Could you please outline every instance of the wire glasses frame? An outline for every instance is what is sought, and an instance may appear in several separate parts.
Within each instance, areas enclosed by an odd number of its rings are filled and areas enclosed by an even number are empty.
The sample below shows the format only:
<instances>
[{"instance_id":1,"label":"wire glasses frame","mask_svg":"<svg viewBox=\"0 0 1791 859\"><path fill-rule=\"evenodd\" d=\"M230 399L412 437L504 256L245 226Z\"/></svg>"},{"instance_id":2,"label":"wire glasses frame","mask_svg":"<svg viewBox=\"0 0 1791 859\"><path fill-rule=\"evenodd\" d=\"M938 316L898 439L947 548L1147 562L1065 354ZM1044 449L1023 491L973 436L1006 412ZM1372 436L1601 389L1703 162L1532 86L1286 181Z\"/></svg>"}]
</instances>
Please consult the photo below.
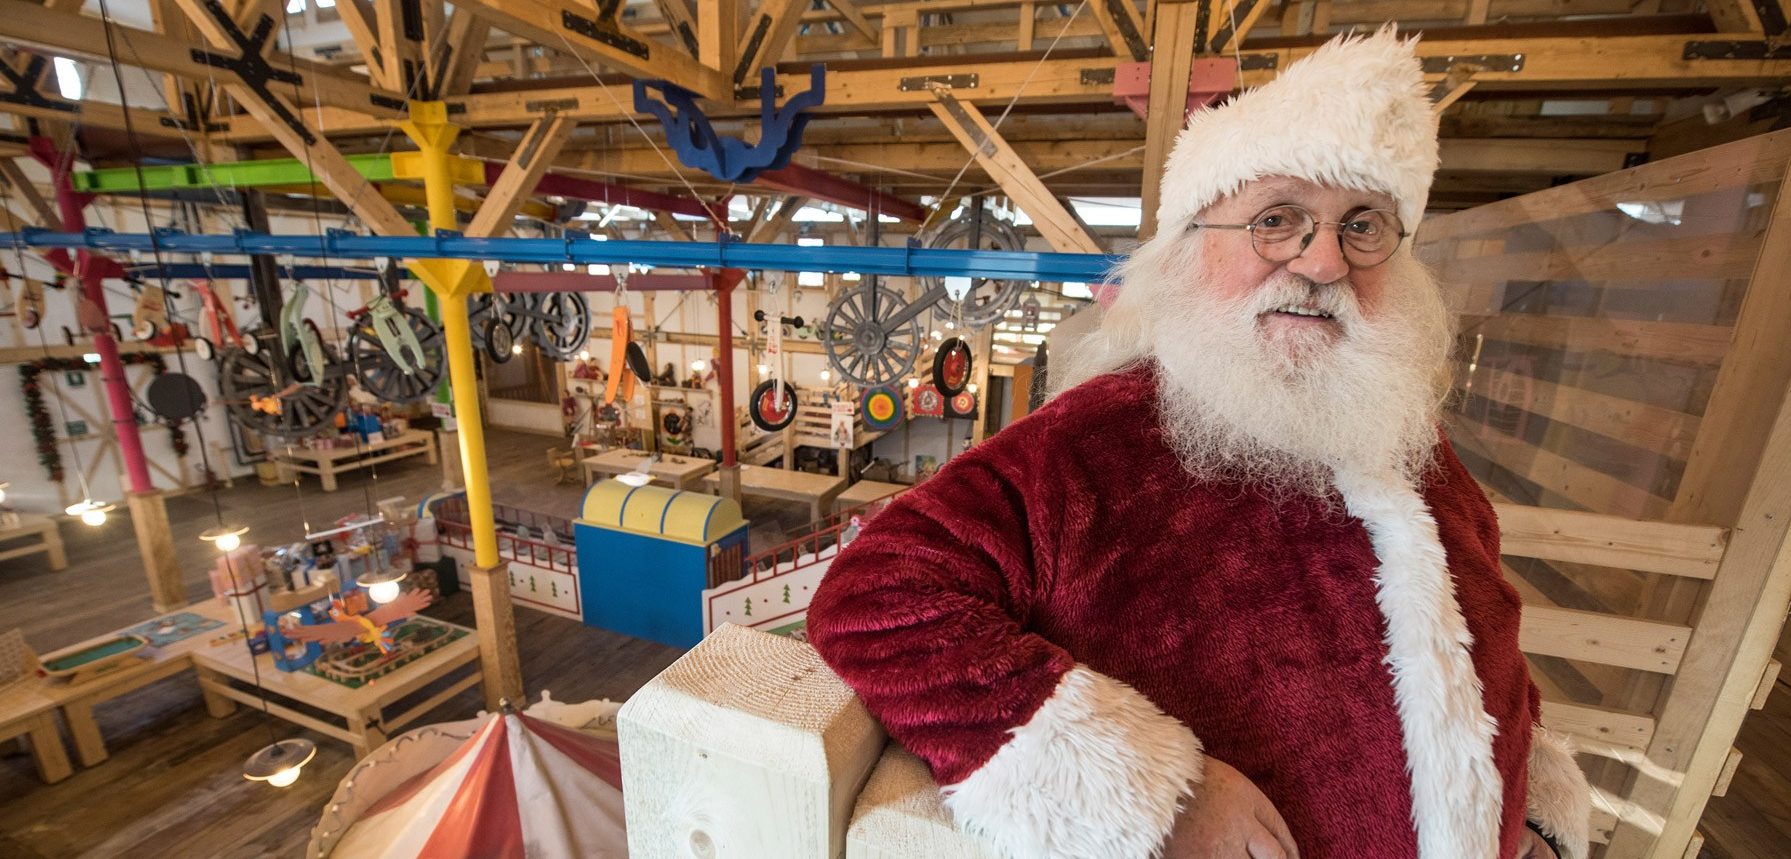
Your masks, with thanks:
<instances>
[{"instance_id":1,"label":"wire glasses frame","mask_svg":"<svg viewBox=\"0 0 1791 859\"><path fill-rule=\"evenodd\" d=\"M1410 235L1394 212L1382 209L1357 210L1346 215L1344 220L1335 222L1320 220L1308 210L1294 205L1278 205L1266 209L1244 224L1191 223L1188 228L1242 230L1250 232L1253 250L1265 261L1277 264L1286 263L1302 255L1314 239L1322 226L1333 226L1337 228L1340 249L1345 260L1352 269L1368 269L1382 264L1396 252L1403 239Z\"/></svg>"}]
</instances>

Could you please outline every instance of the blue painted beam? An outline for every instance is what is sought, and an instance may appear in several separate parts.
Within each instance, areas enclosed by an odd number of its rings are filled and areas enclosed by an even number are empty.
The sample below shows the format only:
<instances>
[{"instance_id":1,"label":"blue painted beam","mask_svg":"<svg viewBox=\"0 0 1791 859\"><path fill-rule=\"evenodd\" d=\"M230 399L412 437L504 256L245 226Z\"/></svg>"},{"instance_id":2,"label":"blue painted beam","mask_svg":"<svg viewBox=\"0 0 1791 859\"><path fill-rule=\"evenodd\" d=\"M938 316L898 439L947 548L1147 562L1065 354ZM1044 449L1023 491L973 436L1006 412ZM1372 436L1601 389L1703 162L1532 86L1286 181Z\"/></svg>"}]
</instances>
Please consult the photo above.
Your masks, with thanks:
<instances>
[{"instance_id":1,"label":"blue painted beam","mask_svg":"<svg viewBox=\"0 0 1791 859\"><path fill-rule=\"evenodd\" d=\"M207 266L199 263L165 263L158 268L153 262L140 265L128 265L124 267L131 276L141 280L159 279L208 280L250 279L251 266L243 264L219 264ZM351 268L336 266L296 265L277 267L281 278L305 280L378 280L378 272L372 268Z\"/></svg>"},{"instance_id":2,"label":"blue painted beam","mask_svg":"<svg viewBox=\"0 0 1791 859\"><path fill-rule=\"evenodd\" d=\"M118 254L159 252L177 254L266 254L307 258L362 259L380 258L493 260L529 264L635 264L684 269L711 267L780 271L856 272L863 275L996 278L1034 281L1099 283L1106 281L1121 258L1109 255L900 247L817 247L739 242L597 241L582 232L558 238L474 238L444 231L432 236L369 237L331 229L323 235L279 235L241 231L226 235L185 234L169 231L128 234L95 228L76 234L33 230L0 234L0 246L20 244L38 248L84 248Z\"/></svg>"}]
</instances>

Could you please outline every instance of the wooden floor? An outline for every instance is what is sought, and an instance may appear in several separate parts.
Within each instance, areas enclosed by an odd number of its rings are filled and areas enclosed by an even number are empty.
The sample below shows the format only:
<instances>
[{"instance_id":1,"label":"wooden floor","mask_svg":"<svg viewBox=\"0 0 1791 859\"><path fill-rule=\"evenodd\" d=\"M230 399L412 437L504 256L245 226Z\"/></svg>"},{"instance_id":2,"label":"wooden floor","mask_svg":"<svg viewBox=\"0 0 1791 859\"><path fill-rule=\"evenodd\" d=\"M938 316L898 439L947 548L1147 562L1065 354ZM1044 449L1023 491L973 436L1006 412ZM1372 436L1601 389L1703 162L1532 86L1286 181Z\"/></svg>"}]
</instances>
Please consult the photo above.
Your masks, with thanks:
<instances>
[{"instance_id":1,"label":"wooden floor","mask_svg":"<svg viewBox=\"0 0 1791 859\"><path fill-rule=\"evenodd\" d=\"M190 672L153 685L97 709L100 726L112 752L110 760L53 786L38 782L29 757L11 743L0 746L0 859L51 857L300 857L323 805L352 764L349 746L243 707L225 720L208 717ZM64 522L70 569L51 573L43 555L0 562L0 630L22 627L30 645L43 652L143 620L153 615L129 520L120 512L99 530ZM518 607L516 619L525 682L532 698L548 688L559 701L628 697L681 653L674 649ZM325 494L309 476L302 487L261 487L251 479L218 494L227 520L251 525L250 540L295 539L303 519L315 525L369 509L369 501L401 495L417 500L439 489L440 469L412 459L390 464L376 476L363 472L343 476L340 491ZM493 431L487 443L495 501L573 517L584 489L554 482L543 454L554 438ZM204 571L214 554L196 535L216 521L210 498L200 495L169 499L169 516L191 600L211 598ZM318 744L318 755L297 784L284 790L248 782L241 776L242 761L272 739L304 735ZM755 547L775 542L807 516L805 505L747 502ZM477 690L468 690L424 718L423 723L472 717L483 705ZM462 592L427 613L468 626L474 625L470 598Z\"/></svg>"},{"instance_id":2,"label":"wooden floor","mask_svg":"<svg viewBox=\"0 0 1791 859\"><path fill-rule=\"evenodd\" d=\"M346 745L243 708L224 720L207 716L190 673L148 687L97 710L113 756L107 762L49 787L37 781L29 758L9 743L0 752L0 859L51 857L299 857L324 803L353 762ZM152 615L129 521L117 515L100 530L63 523L71 567L53 574L43 555L0 562L0 630L20 626L33 646L46 651L134 623ZM1714 799L1700 829L1708 836L1703 859L1782 859L1791 853L1791 681L1783 677L1765 710L1750 715L1737 744L1745 755L1728 797ZM532 697L549 688L558 700L624 699L679 655L677 650L520 608L515 614L525 680ZM369 509L370 501L401 495L416 500L439 489L440 471L416 459L390 465L377 475L345 475L339 492L324 494L310 477L300 490L243 482L219 495L226 519L250 524L252 539L293 538L303 520L316 524ZM488 449L496 501L570 517L576 514L583 487L554 483L543 454L553 438L493 431ZM204 569L213 554L196 536L215 521L211 500L202 494L169 500L169 513L190 599L210 598ZM295 786L279 791L241 778L242 760L271 739L306 735L318 744L318 755ZM774 543L806 517L805 505L747 500L754 546ZM447 702L423 721L470 718L482 707L476 691ZM428 613L471 626L470 598L461 593Z\"/></svg>"}]
</instances>

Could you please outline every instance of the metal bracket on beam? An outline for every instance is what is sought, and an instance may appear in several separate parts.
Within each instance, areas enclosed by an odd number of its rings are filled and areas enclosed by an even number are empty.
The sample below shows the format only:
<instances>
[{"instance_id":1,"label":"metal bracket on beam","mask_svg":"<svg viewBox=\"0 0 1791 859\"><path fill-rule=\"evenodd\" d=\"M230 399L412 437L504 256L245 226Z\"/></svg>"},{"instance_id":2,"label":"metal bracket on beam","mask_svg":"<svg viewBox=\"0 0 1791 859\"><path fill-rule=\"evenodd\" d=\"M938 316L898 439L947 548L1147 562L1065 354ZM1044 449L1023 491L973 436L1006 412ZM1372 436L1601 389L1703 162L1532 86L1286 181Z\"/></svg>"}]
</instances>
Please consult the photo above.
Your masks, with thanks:
<instances>
[{"instance_id":1,"label":"metal bracket on beam","mask_svg":"<svg viewBox=\"0 0 1791 859\"><path fill-rule=\"evenodd\" d=\"M578 98L558 99L530 101L524 103L524 111L531 113L539 113L543 114L576 111L580 104ZM462 104L460 109L464 112L466 105Z\"/></svg>"},{"instance_id":2,"label":"metal bracket on beam","mask_svg":"<svg viewBox=\"0 0 1791 859\"><path fill-rule=\"evenodd\" d=\"M980 77L977 73L963 73L904 77L899 80L898 87L900 91L909 92L930 90L940 86L952 89L969 89L978 88Z\"/></svg>"},{"instance_id":3,"label":"metal bracket on beam","mask_svg":"<svg viewBox=\"0 0 1791 859\"><path fill-rule=\"evenodd\" d=\"M1206 49L1207 53L1216 54L1223 52L1233 36L1232 22L1238 20L1247 20L1257 2L1266 2L1266 0L1243 0L1234 6L1230 13L1222 22L1220 27L1214 34Z\"/></svg>"},{"instance_id":4,"label":"metal bracket on beam","mask_svg":"<svg viewBox=\"0 0 1791 859\"><path fill-rule=\"evenodd\" d=\"M1084 86L1111 86L1115 81L1115 68L1089 68L1080 70L1079 77L1079 83Z\"/></svg>"},{"instance_id":5,"label":"metal bracket on beam","mask_svg":"<svg viewBox=\"0 0 1791 859\"><path fill-rule=\"evenodd\" d=\"M1240 70L1245 71L1270 70L1277 70L1280 54L1272 52L1265 53L1243 53L1240 58Z\"/></svg>"},{"instance_id":6,"label":"metal bracket on beam","mask_svg":"<svg viewBox=\"0 0 1791 859\"><path fill-rule=\"evenodd\" d=\"M79 112L78 104L46 97L39 89L48 59L41 55L32 55L22 72L15 72L9 63L0 63L0 73L12 84L12 92L0 93L0 102L10 103L71 113Z\"/></svg>"},{"instance_id":7,"label":"metal bracket on beam","mask_svg":"<svg viewBox=\"0 0 1791 859\"><path fill-rule=\"evenodd\" d=\"M266 14L259 16L253 33L245 35L230 14L217 0L205 0L204 9L226 33L240 54L234 57L199 48L190 49L193 61L230 72L257 95L271 111L309 146L317 142L315 134L272 93L268 86L269 80L298 86L303 84L303 77L291 71L275 69L263 54L274 27L274 20ZM372 103L380 106L378 99L377 95Z\"/></svg>"},{"instance_id":8,"label":"metal bracket on beam","mask_svg":"<svg viewBox=\"0 0 1791 859\"><path fill-rule=\"evenodd\" d=\"M624 34L614 23L619 0L602 0L598 5L599 19L586 18L569 10L562 10L562 26L568 30L643 59L650 59L651 49L647 43Z\"/></svg>"},{"instance_id":9,"label":"metal bracket on beam","mask_svg":"<svg viewBox=\"0 0 1791 859\"><path fill-rule=\"evenodd\" d=\"M1479 70L1490 72L1522 72L1525 62L1525 54L1513 54L1453 55L1424 57L1421 61L1422 69L1425 74L1443 74L1460 65L1475 67Z\"/></svg>"},{"instance_id":10,"label":"metal bracket on beam","mask_svg":"<svg viewBox=\"0 0 1791 859\"><path fill-rule=\"evenodd\" d=\"M1135 9L1129 9L1132 0L1100 0L1106 5L1115 27L1119 30L1121 37L1135 61L1142 61L1150 56L1151 49L1147 39L1137 29L1129 12L1135 13ZM1247 3L1255 0L1246 0Z\"/></svg>"},{"instance_id":11,"label":"metal bracket on beam","mask_svg":"<svg viewBox=\"0 0 1791 859\"><path fill-rule=\"evenodd\" d=\"M1687 60L1738 60L1791 59L1791 44L1773 44L1763 40L1750 41L1689 41L1685 44L1682 59Z\"/></svg>"}]
</instances>

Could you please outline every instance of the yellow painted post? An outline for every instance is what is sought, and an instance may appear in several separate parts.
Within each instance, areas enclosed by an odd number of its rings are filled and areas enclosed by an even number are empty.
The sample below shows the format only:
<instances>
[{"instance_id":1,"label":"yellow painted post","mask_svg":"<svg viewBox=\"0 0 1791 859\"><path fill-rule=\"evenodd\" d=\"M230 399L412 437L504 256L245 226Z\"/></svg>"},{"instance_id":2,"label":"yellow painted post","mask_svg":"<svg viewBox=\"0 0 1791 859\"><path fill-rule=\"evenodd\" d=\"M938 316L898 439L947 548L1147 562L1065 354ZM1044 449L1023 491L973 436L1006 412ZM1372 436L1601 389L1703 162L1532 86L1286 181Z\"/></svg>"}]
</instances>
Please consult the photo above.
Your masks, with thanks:
<instances>
[{"instance_id":1,"label":"yellow painted post","mask_svg":"<svg viewBox=\"0 0 1791 859\"><path fill-rule=\"evenodd\" d=\"M498 554L467 301L469 292L491 289L482 267L468 261L434 259L417 262L418 277L439 297L453 405L459 426L457 433L475 555L474 567L470 573L480 647L483 691L488 709L497 710L501 700L520 702L526 692L521 677L507 567ZM410 118L400 125L421 151L426 200L431 226L436 229L458 229L449 149L460 130L447 122L444 102L410 102Z\"/></svg>"}]
</instances>

